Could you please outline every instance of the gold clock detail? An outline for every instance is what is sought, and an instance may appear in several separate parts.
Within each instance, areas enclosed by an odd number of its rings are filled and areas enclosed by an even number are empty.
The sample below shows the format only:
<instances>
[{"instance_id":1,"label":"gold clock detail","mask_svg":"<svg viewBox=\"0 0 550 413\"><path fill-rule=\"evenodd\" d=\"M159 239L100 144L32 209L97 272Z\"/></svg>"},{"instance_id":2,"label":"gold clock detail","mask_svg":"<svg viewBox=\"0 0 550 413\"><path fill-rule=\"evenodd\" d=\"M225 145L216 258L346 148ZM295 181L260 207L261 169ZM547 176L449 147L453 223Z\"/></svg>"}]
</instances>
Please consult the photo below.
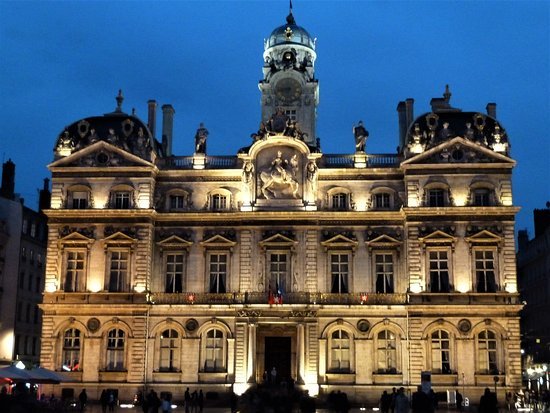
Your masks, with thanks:
<instances>
[{"instance_id":1,"label":"gold clock detail","mask_svg":"<svg viewBox=\"0 0 550 413\"><path fill-rule=\"evenodd\" d=\"M276 83L275 88L275 93L278 99L288 103L297 100L300 96L302 92L301 85L298 81L292 78L283 78Z\"/></svg>"}]
</instances>

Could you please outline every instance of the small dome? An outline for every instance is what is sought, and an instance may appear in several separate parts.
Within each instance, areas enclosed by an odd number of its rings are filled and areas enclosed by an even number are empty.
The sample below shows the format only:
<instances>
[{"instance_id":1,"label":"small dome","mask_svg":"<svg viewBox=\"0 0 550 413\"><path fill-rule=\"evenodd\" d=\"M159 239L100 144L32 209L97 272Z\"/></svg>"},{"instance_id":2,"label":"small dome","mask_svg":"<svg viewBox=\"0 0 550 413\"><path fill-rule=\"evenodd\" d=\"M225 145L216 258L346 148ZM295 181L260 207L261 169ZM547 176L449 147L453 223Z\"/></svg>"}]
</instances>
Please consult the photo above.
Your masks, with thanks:
<instances>
[{"instance_id":1,"label":"small dome","mask_svg":"<svg viewBox=\"0 0 550 413\"><path fill-rule=\"evenodd\" d=\"M291 11L291 13L286 17L287 23L284 25L280 26L273 30L266 44L266 49L273 46L291 44L299 44L315 50L315 41L305 29L297 25Z\"/></svg>"},{"instance_id":2,"label":"small dome","mask_svg":"<svg viewBox=\"0 0 550 413\"><path fill-rule=\"evenodd\" d=\"M58 136L54 150L56 154L56 158L68 155L83 148L93 144L98 141L105 141L109 143L143 158L147 160L151 160L151 151L157 151L156 145L156 141L152 136L146 124L140 119L133 114L124 113L121 109L122 95L117 96L118 105L114 112L108 113L102 116L95 116L89 117L76 121L65 127L63 131Z\"/></svg>"}]
</instances>

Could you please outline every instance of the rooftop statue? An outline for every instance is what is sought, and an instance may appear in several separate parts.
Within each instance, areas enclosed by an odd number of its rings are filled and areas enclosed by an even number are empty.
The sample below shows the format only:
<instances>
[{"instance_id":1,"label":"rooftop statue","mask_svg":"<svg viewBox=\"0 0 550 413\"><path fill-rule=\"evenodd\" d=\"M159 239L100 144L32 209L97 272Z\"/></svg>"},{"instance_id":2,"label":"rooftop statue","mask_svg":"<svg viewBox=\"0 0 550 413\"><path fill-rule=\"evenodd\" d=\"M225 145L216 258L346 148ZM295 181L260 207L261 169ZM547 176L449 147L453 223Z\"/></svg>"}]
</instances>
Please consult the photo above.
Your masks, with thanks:
<instances>
[{"instance_id":1,"label":"rooftop statue","mask_svg":"<svg viewBox=\"0 0 550 413\"><path fill-rule=\"evenodd\" d=\"M206 154L206 143L209 132L208 131L204 126L205 125L201 122L198 129L197 129L195 137L195 153L198 154Z\"/></svg>"},{"instance_id":2,"label":"rooftop statue","mask_svg":"<svg viewBox=\"0 0 550 413\"><path fill-rule=\"evenodd\" d=\"M353 132L355 139L355 146L356 152L365 152L366 141L369 135L368 131L367 131L363 125L363 123L360 119L358 125L353 127Z\"/></svg>"}]
</instances>

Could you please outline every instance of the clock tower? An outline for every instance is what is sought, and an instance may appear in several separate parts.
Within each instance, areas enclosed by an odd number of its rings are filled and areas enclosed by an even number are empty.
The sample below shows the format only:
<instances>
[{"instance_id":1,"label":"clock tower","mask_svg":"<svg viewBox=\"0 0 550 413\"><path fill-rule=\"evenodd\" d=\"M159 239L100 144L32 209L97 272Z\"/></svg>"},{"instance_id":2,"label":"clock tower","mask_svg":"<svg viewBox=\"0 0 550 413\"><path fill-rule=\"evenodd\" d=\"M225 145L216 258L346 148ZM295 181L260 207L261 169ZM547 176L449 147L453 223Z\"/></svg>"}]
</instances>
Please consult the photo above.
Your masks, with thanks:
<instances>
[{"instance_id":1,"label":"clock tower","mask_svg":"<svg viewBox=\"0 0 550 413\"><path fill-rule=\"evenodd\" d=\"M296 24L291 8L285 24L276 28L264 42L264 63L263 72L264 78L259 83L259 88L262 94L262 119L265 123L280 108L291 120L296 121L299 129L304 132L303 139L308 146L316 147L316 110L319 100L318 82L315 78L314 71L314 65L316 57L315 46L315 41L306 30Z\"/></svg>"}]
</instances>

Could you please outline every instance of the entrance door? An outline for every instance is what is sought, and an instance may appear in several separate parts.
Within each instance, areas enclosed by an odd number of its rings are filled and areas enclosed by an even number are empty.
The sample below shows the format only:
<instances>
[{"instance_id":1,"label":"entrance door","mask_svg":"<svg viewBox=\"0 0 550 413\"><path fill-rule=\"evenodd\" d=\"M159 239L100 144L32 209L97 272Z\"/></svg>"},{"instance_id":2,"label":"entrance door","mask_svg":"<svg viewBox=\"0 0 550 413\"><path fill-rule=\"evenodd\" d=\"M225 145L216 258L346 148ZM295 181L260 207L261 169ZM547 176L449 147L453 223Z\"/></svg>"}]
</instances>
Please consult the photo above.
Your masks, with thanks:
<instances>
[{"instance_id":1,"label":"entrance door","mask_svg":"<svg viewBox=\"0 0 550 413\"><path fill-rule=\"evenodd\" d=\"M278 374L276 378L278 384L282 381L288 381L291 376L291 337L265 337L265 359L264 361L265 369L268 373L268 380L271 381L271 373L274 366Z\"/></svg>"}]
</instances>

